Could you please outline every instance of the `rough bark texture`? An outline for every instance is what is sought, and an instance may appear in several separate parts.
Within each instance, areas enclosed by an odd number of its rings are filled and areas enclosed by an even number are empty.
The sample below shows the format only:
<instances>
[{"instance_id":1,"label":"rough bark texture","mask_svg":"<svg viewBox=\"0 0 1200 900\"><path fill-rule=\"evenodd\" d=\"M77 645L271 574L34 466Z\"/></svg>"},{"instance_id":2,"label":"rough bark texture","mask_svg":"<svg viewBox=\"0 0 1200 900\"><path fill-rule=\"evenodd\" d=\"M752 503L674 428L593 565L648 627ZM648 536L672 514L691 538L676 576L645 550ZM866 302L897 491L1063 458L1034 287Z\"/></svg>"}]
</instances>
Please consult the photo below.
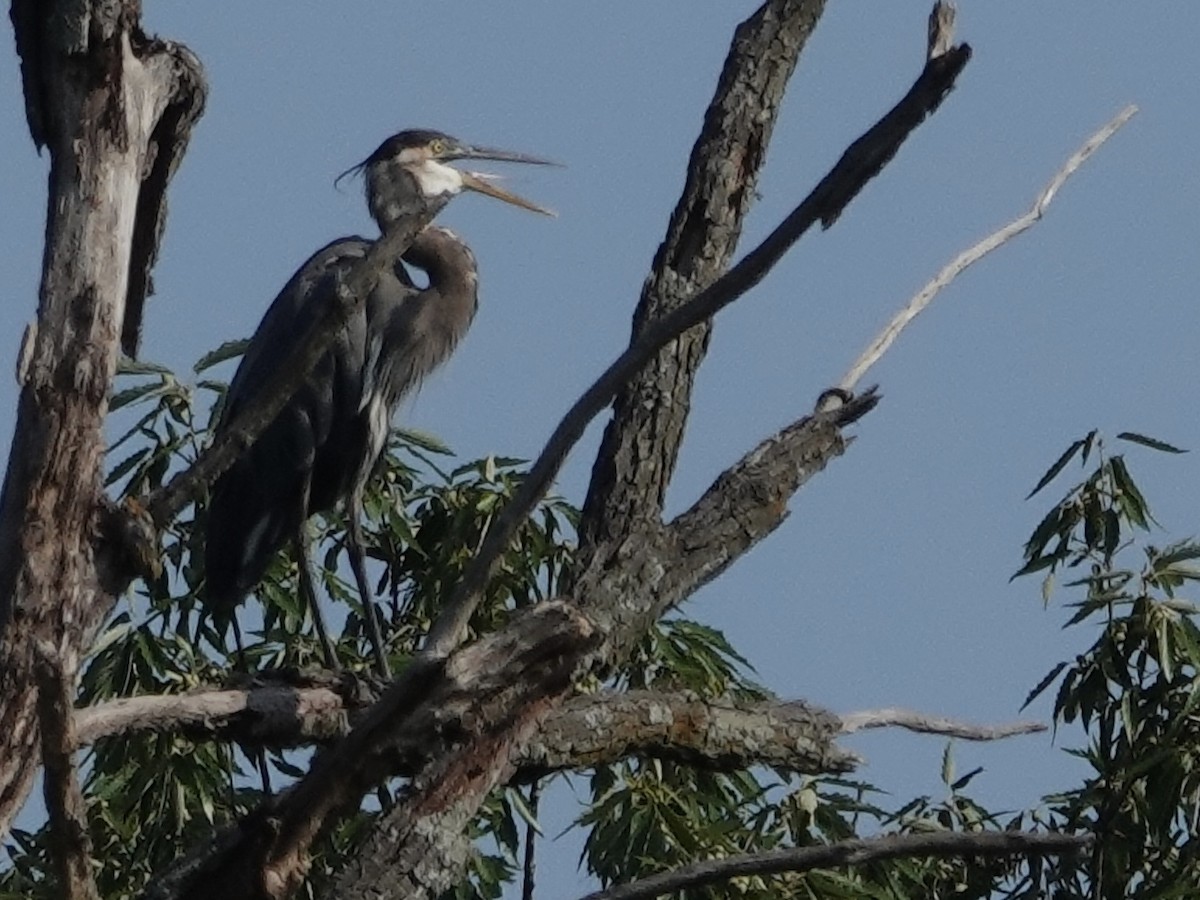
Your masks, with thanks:
<instances>
[{"instance_id":1,"label":"rough bark texture","mask_svg":"<svg viewBox=\"0 0 1200 900\"><path fill-rule=\"evenodd\" d=\"M137 2L15 0L11 13L21 58L28 120L34 143L49 150L50 162L45 251L37 321L26 335L16 427L0 505L0 834L5 831L27 794L38 758L32 647L40 641L52 647L67 679L74 679L80 657L129 578L128 551L122 544L121 515L109 505L100 489L104 448L102 426L123 326L134 330L142 292L162 227L166 183L186 145L190 126L203 108L204 83L197 59L181 46L148 39L139 31Z\"/></svg>"},{"instance_id":2,"label":"rough bark texture","mask_svg":"<svg viewBox=\"0 0 1200 900\"><path fill-rule=\"evenodd\" d=\"M54 838L53 847L59 888L66 900L98 900L99 894L92 873L92 848L88 828L86 806L74 766L76 744L73 709L74 681L67 677L48 646L37 647L34 671L37 681L39 718L44 762L44 795Z\"/></svg>"},{"instance_id":3,"label":"rough bark texture","mask_svg":"<svg viewBox=\"0 0 1200 900\"><path fill-rule=\"evenodd\" d=\"M577 696L548 714L540 728L515 757L518 782L534 781L553 771L582 769L615 762L632 755L666 759L717 770L733 770L755 765L769 765L804 773L844 772L855 766L855 757L835 746L834 739L846 730L844 719L800 701L768 700L757 701L707 700L689 692L606 692ZM373 705L373 696L348 696L327 686L262 685L242 690L222 690L180 695L142 696L105 702L75 713L75 738L81 747L106 737L145 731L175 731L195 740L286 748L322 745L342 736ZM437 722L433 733L411 734L396 743L392 774L412 777L430 763L429 750L438 747ZM854 728L886 726L901 713L887 710L867 724L855 719ZM933 721L940 734L954 726L956 736L972 736L962 724ZM991 729L997 737L1014 732Z\"/></svg>"},{"instance_id":4,"label":"rough bark texture","mask_svg":"<svg viewBox=\"0 0 1200 900\"><path fill-rule=\"evenodd\" d=\"M633 340L646 326L714 282L726 268L736 248L786 87L799 57L824 8L825 0L787 0L767 3L738 26L716 90L688 164L685 185L644 286L633 321ZM617 398L594 467L580 527L581 544L599 546L632 529L632 524L656 520L661 510L686 423L695 373L705 356L712 326L706 322L667 347Z\"/></svg>"},{"instance_id":5,"label":"rough bark texture","mask_svg":"<svg viewBox=\"0 0 1200 900\"><path fill-rule=\"evenodd\" d=\"M463 861L464 827L497 779L509 771L510 748L534 727L570 687L576 661L594 647L598 638L590 623L564 602L546 602L523 612L506 630L486 637L443 660L420 658L409 667L424 690L406 695L420 697L412 706L391 704L386 693L348 737L316 757L309 773L295 787L260 810L251 822L243 823L240 834L199 866L175 872L147 891L147 897L220 898L284 898L302 881L307 871L311 846L319 833L347 810L356 809L366 791L394 773L405 748L416 739L437 750L438 763L420 775L405 797L381 823L371 845L350 865L366 879L383 878L388 886L414 875L398 865L400 856L430 876L443 865L433 884L458 877ZM456 865L444 866L444 852L453 856ZM372 882L364 881L361 890L370 891ZM351 896L349 885L337 896Z\"/></svg>"},{"instance_id":6,"label":"rough bark texture","mask_svg":"<svg viewBox=\"0 0 1200 900\"><path fill-rule=\"evenodd\" d=\"M755 765L765 765L805 773L846 773L855 767L857 758L833 744L840 731L839 717L803 702L707 700L688 693L634 692L575 696L547 718L541 730L526 742L518 757L523 767L544 773L560 769L585 769L616 762L627 757L664 758L708 769L731 771Z\"/></svg>"}]
</instances>

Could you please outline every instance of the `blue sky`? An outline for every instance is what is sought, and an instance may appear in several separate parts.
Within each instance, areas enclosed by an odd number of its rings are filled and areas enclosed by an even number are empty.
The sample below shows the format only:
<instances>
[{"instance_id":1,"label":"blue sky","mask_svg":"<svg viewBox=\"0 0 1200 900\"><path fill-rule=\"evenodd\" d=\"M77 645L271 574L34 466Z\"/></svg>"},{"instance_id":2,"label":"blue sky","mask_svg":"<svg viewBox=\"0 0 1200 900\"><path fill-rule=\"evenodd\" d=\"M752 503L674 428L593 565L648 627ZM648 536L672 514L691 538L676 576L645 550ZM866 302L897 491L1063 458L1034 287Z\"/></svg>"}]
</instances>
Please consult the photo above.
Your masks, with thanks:
<instances>
[{"instance_id":1,"label":"blue sky","mask_svg":"<svg viewBox=\"0 0 1200 900\"><path fill-rule=\"evenodd\" d=\"M720 316L670 497L671 511L683 510L721 469L764 436L808 410L892 313L952 255L1024 209L1070 151L1130 100L1143 111L1064 188L1043 224L963 276L897 344L868 380L881 382L884 403L856 428L856 445L796 497L790 521L688 606L686 613L724 629L770 688L842 711L897 705L982 721L1011 720L1030 686L1089 636L1058 631L1062 611L1042 612L1036 581L1007 583L1042 506L1021 499L1066 443L1092 428L1146 432L1200 449L1200 425L1185 394L1194 382L1200 272L1200 84L1193 69L1200 5L1060 1L1054 4L962 2L959 32L977 51L956 91L828 233L809 235L758 289ZM683 168L735 26L755 3L478 4L377 2L254 4L215 1L202 4L147 3L147 27L195 49L212 84L208 107L172 191L169 223L146 317L143 357L183 368L223 340L248 335L276 291L312 250L340 234L374 232L356 185L335 192L331 180L399 128L422 126L565 161L566 170L512 170L509 185L561 212L555 222L468 196L441 217L472 244L481 267L481 314L457 355L402 412L404 423L438 433L462 455L534 455L564 409L625 343L637 293L681 187ZM857 136L904 92L923 62L926 2L832 2L792 81L742 243L746 249L779 221ZM12 372L22 326L33 316L41 260L46 164L29 143L11 40L0 43L0 244L0 372ZM1068 783L1073 770L1047 736L959 750L960 768L987 767L973 785L986 802L1015 808ZM903 797L938 792L939 739L876 734L848 742L871 760L863 775ZM1196 461L1132 453L1131 464L1173 537L1196 532ZM600 430L594 426L558 485L569 499L581 501ZM574 846L541 855L544 883L567 891L576 886ZM0 442L11 435L16 386L0 382ZM572 815L562 797L547 814L551 834Z\"/></svg>"}]
</instances>

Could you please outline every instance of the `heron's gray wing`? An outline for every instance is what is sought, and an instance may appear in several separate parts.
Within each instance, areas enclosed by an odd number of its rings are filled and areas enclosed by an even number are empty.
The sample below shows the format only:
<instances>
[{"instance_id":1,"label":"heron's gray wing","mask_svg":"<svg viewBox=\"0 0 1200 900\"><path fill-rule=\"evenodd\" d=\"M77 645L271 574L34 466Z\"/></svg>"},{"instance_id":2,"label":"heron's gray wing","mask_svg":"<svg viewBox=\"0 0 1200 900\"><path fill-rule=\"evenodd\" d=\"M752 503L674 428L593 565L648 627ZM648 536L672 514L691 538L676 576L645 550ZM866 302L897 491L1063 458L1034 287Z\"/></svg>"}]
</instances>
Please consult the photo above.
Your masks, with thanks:
<instances>
[{"instance_id":1,"label":"heron's gray wing","mask_svg":"<svg viewBox=\"0 0 1200 900\"><path fill-rule=\"evenodd\" d=\"M295 273L269 306L252 337L229 387L217 431L229 423L251 397L255 396L281 366L286 364L289 356L333 299L334 273L355 260L363 258L371 243L362 237L352 236L333 241L313 253Z\"/></svg>"},{"instance_id":2,"label":"heron's gray wing","mask_svg":"<svg viewBox=\"0 0 1200 900\"><path fill-rule=\"evenodd\" d=\"M339 372L355 368L350 344L363 339L352 335L364 328L361 315L335 341L328 354L319 361L310 379L292 396L277 417L214 485L208 512L206 555L209 603L216 610L229 610L260 581L272 557L295 533L310 510L300 508L305 479L311 477L319 455L337 427L336 410L353 388ZM358 237L334 241L311 256L274 300L255 333L231 383L224 411L215 429L219 432L262 390L331 302L339 270L362 256L368 243Z\"/></svg>"}]
</instances>

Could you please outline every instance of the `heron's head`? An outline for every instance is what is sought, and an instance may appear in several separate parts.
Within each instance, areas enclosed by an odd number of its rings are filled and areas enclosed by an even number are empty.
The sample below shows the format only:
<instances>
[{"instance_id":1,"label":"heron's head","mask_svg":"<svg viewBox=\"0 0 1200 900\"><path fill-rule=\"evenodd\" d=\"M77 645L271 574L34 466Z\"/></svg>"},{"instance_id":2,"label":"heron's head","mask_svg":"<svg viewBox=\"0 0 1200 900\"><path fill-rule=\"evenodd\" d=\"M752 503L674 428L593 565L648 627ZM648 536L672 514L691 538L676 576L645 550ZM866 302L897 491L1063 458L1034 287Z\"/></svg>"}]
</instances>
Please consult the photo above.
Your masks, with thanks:
<instances>
[{"instance_id":1,"label":"heron's head","mask_svg":"<svg viewBox=\"0 0 1200 900\"><path fill-rule=\"evenodd\" d=\"M541 165L555 165L549 160L504 150L467 144L454 137L432 130L413 129L400 132L385 140L366 160L339 176L363 173L370 212L385 233L394 222L425 211L437 212L455 196L465 191L474 191L537 213L554 215L551 211L497 186L492 175L455 168L450 162L478 159Z\"/></svg>"}]
</instances>

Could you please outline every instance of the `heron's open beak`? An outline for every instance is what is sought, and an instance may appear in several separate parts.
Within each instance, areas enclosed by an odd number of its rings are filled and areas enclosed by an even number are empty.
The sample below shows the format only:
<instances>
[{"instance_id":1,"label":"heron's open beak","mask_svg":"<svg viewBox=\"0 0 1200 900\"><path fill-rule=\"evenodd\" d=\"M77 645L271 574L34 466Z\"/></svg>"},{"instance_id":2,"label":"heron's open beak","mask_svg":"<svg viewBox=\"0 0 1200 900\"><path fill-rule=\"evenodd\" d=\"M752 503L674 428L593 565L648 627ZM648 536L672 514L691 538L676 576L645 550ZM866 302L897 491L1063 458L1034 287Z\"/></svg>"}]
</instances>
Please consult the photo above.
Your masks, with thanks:
<instances>
[{"instance_id":1,"label":"heron's open beak","mask_svg":"<svg viewBox=\"0 0 1200 900\"><path fill-rule=\"evenodd\" d=\"M493 183L490 176L484 173L472 172L462 172L464 188L478 192L531 211L554 217L556 213L499 187ZM544 158L485 146L461 146L449 157L457 160L475 159L525 164L558 166L562 164Z\"/></svg>"},{"instance_id":2,"label":"heron's open beak","mask_svg":"<svg viewBox=\"0 0 1200 900\"><path fill-rule=\"evenodd\" d=\"M511 204L527 210L556 218L556 213L499 187L487 180L488 176L478 173L461 171L463 187ZM542 164L550 164L545 161L528 158L520 161L534 162ZM508 161L519 161L514 158Z\"/></svg>"}]
</instances>

